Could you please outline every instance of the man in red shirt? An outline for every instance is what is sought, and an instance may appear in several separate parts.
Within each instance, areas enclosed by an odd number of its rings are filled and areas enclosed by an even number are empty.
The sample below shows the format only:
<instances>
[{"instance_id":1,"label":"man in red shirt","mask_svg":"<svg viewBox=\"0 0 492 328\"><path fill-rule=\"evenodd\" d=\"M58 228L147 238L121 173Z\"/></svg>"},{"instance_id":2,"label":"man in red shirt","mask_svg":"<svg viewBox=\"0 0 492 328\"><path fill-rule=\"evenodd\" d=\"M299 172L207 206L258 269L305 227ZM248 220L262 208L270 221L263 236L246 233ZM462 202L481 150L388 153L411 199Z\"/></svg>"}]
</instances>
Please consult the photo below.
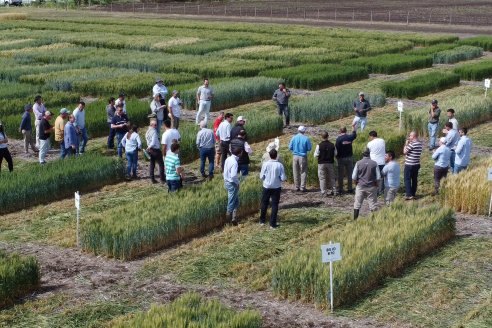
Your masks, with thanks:
<instances>
[{"instance_id":1,"label":"man in red shirt","mask_svg":"<svg viewBox=\"0 0 492 328\"><path fill-rule=\"evenodd\" d=\"M213 131L216 143L215 144L215 168L219 167L220 168L221 161L221 157L220 140L216 133L219 126L224 119L224 113L225 112L221 111L218 116L213 125Z\"/></svg>"}]
</instances>

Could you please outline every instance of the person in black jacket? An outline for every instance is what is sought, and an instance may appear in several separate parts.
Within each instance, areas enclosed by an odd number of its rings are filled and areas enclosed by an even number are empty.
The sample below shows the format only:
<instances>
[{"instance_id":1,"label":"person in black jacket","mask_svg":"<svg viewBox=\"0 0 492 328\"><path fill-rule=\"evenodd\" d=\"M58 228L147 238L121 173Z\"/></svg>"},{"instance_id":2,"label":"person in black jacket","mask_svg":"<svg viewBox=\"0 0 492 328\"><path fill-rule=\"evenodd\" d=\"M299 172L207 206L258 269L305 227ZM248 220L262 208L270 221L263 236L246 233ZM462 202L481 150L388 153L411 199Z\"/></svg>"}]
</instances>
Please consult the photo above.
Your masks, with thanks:
<instances>
[{"instance_id":1,"label":"person in black jacket","mask_svg":"<svg viewBox=\"0 0 492 328\"><path fill-rule=\"evenodd\" d=\"M357 136L355 126L351 134L347 134L347 130L344 126L340 129L340 133L336 140L336 147L337 153L336 155L338 167L338 192L339 194L343 193L343 186L344 170L347 177L348 183L348 193L353 193L352 179L353 163L353 153L352 144L353 140L355 140Z\"/></svg>"},{"instance_id":2,"label":"person in black jacket","mask_svg":"<svg viewBox=\"0 0 492 328\"><path fill-rule=\"evenodd\" d=\"M323 141L317 145L313 156L318 158L318 174L321 193L325 197L327 194L329 189L329 195L336 195L335 182L334 164L334 160L336 153L336 149L334 144L328 140L328 134L325 130L321 135Z\"/></svg>"},{"instance_id":3,"label":"person in black jacket","mask_svg":"<svg viewBox=\"0 0 492 328\"><path fill-rule=\"evenodd\" d=\"M239 116L237 119L236 125L231 129L230 136L230 140L232 140L236 138L238 138L239 132L242 130L246 131L244 127L246 120L243 116Z\"/></svg>"},{"instance_id":4,"label":"person in black jacket","mask_svg":"<svg viewBox=\"0 0 492 328\"><path fill-rule=\"evenodd\" d=\"M239 133L237 138L231 140L230 145L231 152L234 153L234 151L238 149L242 151L242 155L238 158L238 172L241 172L241 176L247 176L249 173L249 166L250 160L248 155L252 153L252 149L246 141L246 133L243 129Z\"/></svg>"}]
</instances>

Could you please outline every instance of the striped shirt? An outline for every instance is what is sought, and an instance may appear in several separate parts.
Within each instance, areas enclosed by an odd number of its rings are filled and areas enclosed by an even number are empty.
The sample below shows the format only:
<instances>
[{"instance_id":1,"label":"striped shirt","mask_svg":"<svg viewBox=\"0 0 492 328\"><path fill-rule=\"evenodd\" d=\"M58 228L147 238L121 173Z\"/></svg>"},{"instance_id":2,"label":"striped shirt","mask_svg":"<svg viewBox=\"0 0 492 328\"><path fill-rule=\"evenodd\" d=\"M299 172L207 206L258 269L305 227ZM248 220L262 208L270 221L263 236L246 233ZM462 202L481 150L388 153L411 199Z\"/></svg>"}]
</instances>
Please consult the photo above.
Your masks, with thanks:
<instances>
[{"instance_id":1,"label":"striped shirt","mask_svg":"<svg viewBox=\"0 0 492 328\"><path fill-rule=\"evenodd\" d=\"M180 167L180 160L177 154L171 152L167 154L165 158L165 162L166 180L180 180L180 177L176 171L177 168Z\"/></svg>"},{"instance_id":2,"label":"striped shirt","mask_svg":"<svg viewBox=\"0 0 492 328\"><path fill-rule=\"evenodd\" d=\"M414 141L405 146L404 151L405 154L406 152L405 159L405 165L419 165L420 163L420 159L422 152L422 143L419 141Z\"/></svg>"}]
</instances>

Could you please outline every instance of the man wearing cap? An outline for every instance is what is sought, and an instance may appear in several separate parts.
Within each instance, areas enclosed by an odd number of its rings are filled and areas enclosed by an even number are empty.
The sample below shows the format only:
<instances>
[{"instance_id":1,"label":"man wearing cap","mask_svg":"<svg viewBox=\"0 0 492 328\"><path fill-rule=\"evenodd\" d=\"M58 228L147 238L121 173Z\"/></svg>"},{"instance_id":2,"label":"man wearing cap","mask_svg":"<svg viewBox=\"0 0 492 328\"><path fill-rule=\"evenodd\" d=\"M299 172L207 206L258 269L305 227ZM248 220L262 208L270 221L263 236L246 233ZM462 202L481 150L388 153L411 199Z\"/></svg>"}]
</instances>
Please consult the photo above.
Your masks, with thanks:
<instances>
[{"instance_id":1,"label":"man wearing cap","mask_svg":"<svg viewBox=\"0 0 492 328\"><path fill-rule=\"evenodd\" d=\"M435 189L434 193L436 196L439 192L440 185L440 181L447 176L449 165L450 167L450 161L452 154L450 149L445 144L446 140L443 136L439 140L439 146L434 152L431 157L435 160L434 171L434 187Z\"/></svg>"},{"instance_id":2,"label":"man wearing cap","mask_svg":"<svg viewBox=\"0 0 492 328\"><path fill-rule=\"evenodd\" d=\"M111 128L115 130L116 137L117 143L117 153L120 158L122 158L122 146L121 142L124 136L128 131L128 127L129 123L127 115L123 111L123 104L116 105L116 113L112 120Z\"/></svg>"},{"instance_id":3,"label":"man wearing cap","mask_svg":"<svg viewBox=\"0 0 492 328\"><path fill-rule=\"evenodd\" d=\"M151 103L150 106L152 114L154 114L157 121L157 132L160 137L160 129L165 119L167 119L167 109L165 105L161 104L162 96L158 93L154 94L154 98Z\"/></svg>"},{"instance_id":4,"label":"man wearing cap","mask_svg":"<svg viewBox=\"0 0 492 328\"><path fill-rule=\"evenodd\" d=\"M436 141L438 128L439 118L441 111L439 107L438 106L438 102L435 98L431 103L431 106L428 112L428 122L429 144L429 150L433 150L436 146Z\"/></svg>"},{"instance_id":5,"label":"man wearing cap","mask_svg":"<svg viewBox=\"0 0 492 328\"><path fill-rule=\"evenodd\" d=\"M55 137L55 141L59 143L60 151L60 159L64 159L67 153L66 152L66 148L64 144L64 129L67 118L70 113L66 108L62 108L60 111L60 115L56 118L54 126Z\"/></svg>"},{"instance_id":6,"label":"man wearing cap","mask_svg":"<svg viewBox=\"0 0 492 328\"><path fill-rule=\"evenodd\" d=\"M211 106L211 102L214 96L214 91L209 85L209 80L204 78L204 84L198 88L196 95L196 99L198 106L198 111L196 117L196 124L198 125L201 120L200 116L203 115L205 116L205 121L208 121Z\"/></svg>"},{"instance_id":7,"label":"man wearing cap","mask_svg":"<svg viewBox=\"0 0 492 328\"><path fill-rule=\"evenodd\" d=\"M367 148L363 153L363 158L355 164L352 177L356 184L356 190L354 204L354 221L358 218L360 209L364 200L367 199L369 204L370 211L372 212L377 209L377 197L378 183L381 178L377 163L373 160L370 159L370 152Z\"/></svg>"},{"instance_id":8,"label":"man wearing cap","mask_svg":"<svg viewBox=\"0 0 492 328\"><path fill-rule=\"evenodd\" d=\"M181 114L181 108L182 102L180 98L179 97L179 93L177 90L173 90L172 95L173 96L169 99L168 106L169 114L171 122L172 127L176 129L180 128L179 127L179 123Z\"/></svg>"},{"instance_id":9,"label":"man wearing cap","mask_svg":"<svg viewBox=\"0 0 492 328\"><path fill-rule=\"evenodd\" d=\"M156 83L153 87L152 92L153 90L153 95L159 94L161 97L161 105L164 105L165 107L165 99L168 93L168 90L164 84L162 78L158 77L157 79L156 77Z\"/></svg>"},{"instance_id":10,"label":"man wearing cap","mask_svg":"<svg viewBox=\"0 0 492 328\"><path fill-rule=\"evenodd\" d=\"M215 120L213 125L213 129L215 140L215 167L220 167L221 159L221 154L220 139L217 135L217 132L218 128L224 119L224 113L225 112L221 111L218 116Z\"/></svg>"},{"instance_id":11,"label":"man wearing cap","mask_svg":"<svg viewBox=\"0 0 492 328\"><path fill-rule=\"evenodd\" d=\"M83 154L85 152L85 148L87 144L88 138L87 130L85 124L85 102L81 101L80 101L78 106L73 112L73 114L75 119L74 126L75 126L80 139L81 139L80 143L79 154Z\"/></svg>"},{"instance_id":12,"label":"man wearing cap","mask_svg":"<svg viewBox=\"0 0 492 328\"><path fill-rule=\"evenodd\" d=\"M23 114L21 123L19 129L23 136L25 152L27 155L29 147L35 152L39 151L38 150L35 146L33 141L32 138L32 131L31 114L33 111L33 106L30 104L28 104L24 106L24 114Z\"/></svg>"},{"instance_id":13,"label":"man wearing cap","mask_svg":"<svg viewBox=\"0 0 492 328\"><path fill-rule=\"evenodd\" d=\"M220 124L216 132L217 137L220 139L221 161L221 166L222 172L224 169L225 162L230 152L230 140L231 123L233 119L233 114L226 112L224 121Z\"/></svg>"},{"instance_id":14,"label":"man wearing cap","mask_svg":"<svg viewBox=\"0 0 492 328\"><path fill-rule=\"evenodd\" d=\"M353 125L357 131L359 124L362 132L367 124L367 112L371 110L372 109L370 105L369 101L364 98L364 94L363 92L359 92L358 96L360 97L358 99L354 101L353 106L354 107L355 117L352 123L352 127Z\"/></svg>"},{"instance_id":15,"label":"man wearing cap","mask_svg":"<svg viewBox=\"0 0 492 328\"><path fill-rule=\"evenodd\" d=\"M239 116L236 121L236 123L234 127L232 127L230 134L230 139L232 140L237 138L239 134L240 131L242 130L246 131L244 127L246 120L243 116Z\"/></svg>"},{"instance_id":16,"label":"man wearing cap","mask_svg":"<svg viewBox=\"0 0 492 328\"><path fill-rule=\"evenodd\" d=\"M79 144L79 140L75 126L74 127L75 118L73 114L68 115L68 122L65 124L64 129L64 144L66 151L66 156L70 157L75 155L78 154Z\"/></svg>"},{"instance_id":17,"label":"man wearing cap","mask_svg":"<svg viewBox=\"0 0 492 328\"><path fill-rule=\"evenodd\" d=\"M321 193L323 197L324 196L328 195L328 189L329 191L329 195L335 196L335 182L334 163L334 159L336 155L336 149L334 144L328 140L328 134L325 130L321 134L322 141L317 145L314 153L314 157L317 158L318 164L318 175Z\"/></svg>"},{"instance_id":18,"label":"man wearing cap","mask_svg":"<svg viewBox=\"0 0 492 328\"><path fill-rule=\"evenodd\" d=\"M298 127L298 134L293 137L290 141L289 145L289 149L293 154L293 170L294 182L296 191L306 192L307 167L308 165L307 158L307 154L312 148L311 142L309 138L304 135L307 129L303 126Z\"/></svg>"},{"instance_id":19,"label":"man wearing cap","mask_svg":"<svg viewBox=\"0 0 492 328\"><path fill-rule=\"evenodd\" d=\"M150 122L150 124L145 136L147 143L147 152L149 153L150 157L149 175L151 179L152 183L159 183L155 178L155 163L157 162L159 169L159 174L161 182L164 183L166 182L166 177L164 171L164 165L162 153L160 146L159 140L159 136L157 130L157 122L154 118Z\"/></svg>"},{"instance_id":20,"label":"man wearing cap","mask_svg":"<svg viewBox=\"0 0 492 328\"><path fill-rule=\"evenodd\" d=\"M44 117L44 113L46 112L46 108L40 95L37 95L34 99L33 111L35 116L35 120L36 138L36 146L39 150L40 147L39 142L39 125L41 121Z\"/></svg>"},{"instance_id":21,"label":"man wearing cap","mask_svg":"<svg viewBox=\"0 0 492 328\"><path fill-rule=\"evenodd\" d=\"M45 164L46 162L45 158L48 151L50 147L50 137L51 133L54 129L49 122L52 117L52 113L45 110L43 118L39 124L39 141L40 145L39 152L39 160L40 164Z\"/></svg>"},{"instance_id":22,"label":"man wearing cap","mask_svg":"<svg viewBox=\"0 0 492 328\"><path fill-rule=\"evenodd\" d=\"M121 104L122 105L123 112L126 116L127 112L126 104L125 97L126 97L125 93L120 93L118 99L116 99L115 104L116 107Z\"/></svg>"},{"instance_id":23,"label":"man wearing cap","mask_svg":"<svg viewBox=\"0 0 492 328\"><path fill-rule=\"evenodd\" d=\"M115 133L114 129L111 128L111 123L116 111L115 103L115 99L114 97L110 97L108 101L108 105L106 107L107 118L107 122L109 127L109 134L107 144L108 149L114 149L114 141Z\"/></svg>"},{"instance_id":24,"label":"man wearing cap","mask_svg":"<svg viewBox=\"0 0 492 328\"><path fill-rule=\"evenodd\" d=\"M286 88L285 83L280 83L278 88L274 93L272 99L276 102L278 110L278 114L281 116L285 116L285 126L289 126L290 122L290 118L288 106L288 102L291 95L291 91L290 90Z\"/></svg>"},{"instance_id":25,"label":"man wearing cap","mask_svg":"<svg viewBox=\"0 0 492 328\"><path fill-rule=\"evenodd\" d=\"M212 130L207 128L207 125L205 121L200 121L200 130L196 137L196 144L199 150L200 156L200 172L202 177L206 178L207 176L205 173L205 162L208 158L209 164L208 177L210 181L213 177L214 171L214 157L215 153L214 148L215 145L214 134Z\"/></svg>"}]
</instances>

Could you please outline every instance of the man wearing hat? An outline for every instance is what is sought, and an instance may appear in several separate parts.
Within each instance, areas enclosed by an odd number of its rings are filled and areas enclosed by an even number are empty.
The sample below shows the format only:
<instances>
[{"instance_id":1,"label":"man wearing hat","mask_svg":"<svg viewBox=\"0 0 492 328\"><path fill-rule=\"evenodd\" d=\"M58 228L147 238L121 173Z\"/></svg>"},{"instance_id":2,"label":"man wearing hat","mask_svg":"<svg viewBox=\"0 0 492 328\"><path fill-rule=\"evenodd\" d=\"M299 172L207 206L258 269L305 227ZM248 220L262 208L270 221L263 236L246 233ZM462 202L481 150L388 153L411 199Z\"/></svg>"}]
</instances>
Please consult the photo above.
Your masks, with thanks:
<instances>
[{"instance_id":1,"label":"man wearing hat","mask_svg":"<svg viewBox=\"0 0 492 328\"><path fill-rule=\"evenodd\" d=\"M293 137L290 141L289 145L289 149L293 154L293 170L294 182L296 191L306 192L307 167L308 165L307 158L307 154L312 148L311 142L309 138L304 135L307 129L303 126L298 127L298 134Z\"/></svg>"},{"instance_id":2,"label":"man wearing hat","mask_svg":"<svg viewBox=\"0 0 492 328\"><path fill-rule=\"evenodd\" d=\"M24 139L24 144L25 152L27 155L29 147L35 152L38 152L38 150L35 146L33 142L31 133L32 133L31 113L33 112L33 106L30 104L28 104L24 106L24 113L22 117L22 119L19 130L22 134Z\"/></svg>"},{"instance_id":3,"label":"man wearing hat","mask_svg":"<svg viewBox=\"0 0 492 328\"><path fill-rule=\"evenodd\" d=\"M161 77L157 77L155 81L156 83L153 87L152 92L153 90L153 95L159 94L161 97L161 105L164 105L165 107L165 99L168 93L168 89L166 87L163 83L163 81Z\"/></svg>"},{"instance_id":4,"label":"man wearing hat","mask_svg":"<svg viewBox=\"0 0 492 328\"><path fill-rule=\"evenodd\" d=\"M33 111L35 116L36 139L36 147L38 148L40 147L39 142L39 125L44 116L45 111L46 113L46 108L43 102L41 95L37 95L34 99Z\"/></svg>"},{"instance_id":5,"label":"man wearing hat","mask_svg":"<svg viewBox=\"0 0 492 328\"><path fill-rule=\"evenodd\" d=\"M429 150L433 150L436 146L436 141L438 128L439 118L441 111L439 107L438 106L438 102L435 98L431 103L431 106L428 112L428 122L429 144Z\"/></svg>"},{"instance_id":6,"label":"man wearing hat","mask_svg":"<svg viewBox=\"0 0 492 328\"><path fill-rule=\"evenodd\" d=\"M60 151L60 159L64 159L67 153L66 152L66 148L64 144L64 129L68 116L70 113L66 108L62 108L60 111L60 115L56 118L54 126L55 136L55 141L59 143Z\"/></svg>"},{"instance_id":7,"label":"man wearing hat","mask_svg":"<svg viewBox=\"0 0 492 328\"><path fill-rule=\"evenodd\" d=\"M45 111L42 119L39 125L39 141L40 145L39 150L39 160L40 164L45 164L46 162L45 158L48 151L50 147L50 139L51 133L54 129L49 122L52 117L52 113L49 111Z\"/></svg>"},{"instance_id":8,"label":"man wearing hat","mask_svg":"<svg viewBox=\"0 0 492 328\"><path fill-rule=\"evenodd\" d=\"M364 200L367 199L369 203L369 206L371 213L377 209L377 198L378 182L381 178L379 169L377 163L373 160L370 159L370 152L368 148L362 154L363 158L356 163L352 175L352 179L357 183L354 204L354 221L358 218L360 209Z\"/></svg>"},{"instance_id":9,"label":"man wearing hat","mask_svg":"<svg viewBox=\"0 0 492 328\"><path fill-rule=\"evenodd\" d=\"M371 110L372 109L368 100L365 99L364 94L363 92L359 92L358 96L360 97L358 99L354 101L353 105L355 114L355 117L352 123L352 126L354 126L356 131L357 129L360 124L361 131L363 131L367 124L367 112Z\"/></svg>"},{"instance_id":10,"label":"man wearing hat","mask_svg":"<svg viewBox=\"0 0 492 328\"><path fill-rule=\"evenodd\" d=\"M214 96L214 91L209 85L209 80L204 78L204 84L198 88L196 95L196 99L198 106L198 111L196 117L196 124L198 125L201 120L200 115L204 115L206 121L208 121L210 109L211 109L211 102Z\"/></svg>"},{"instance_id":11,"label":"man wearing hat","mask_svg":"<svg viewBox=\"0 0 492 328\"><path fill-rule=\"evenodd\" d=\"M126 101L125 102L126 94L124 93L120 93L118 99L116 99L115 104L116 107L121 104L122 105L123 113L126 114L127 114Z\"/></svg>"},{"instance_id":12,"label":"man wearing hat","mask_svg":"<svg viewBox=\"0 0 492 328\"><path fill-rule=\"evenodd\" d=\"M181 113L181 108L182 102L180 98L179 97L179 93L177 90L173 90L172 95L172 96L169 100L168 105L169 115L171 122L172 128L177 129L179 128L179 124Z\"/></svg>"},{"instance_id":13,"label":"man wearing hat","mask_svg":"<svg viewBox=\"0 0 492 328\"><path fill-rule=\"evenodd\" d=\"M237 138L239 134L240 131L243 130L246 132L246 131L244 127L246 120L243 116L239 116L236 121L236 122L235 126L231 129L230 135L230 139L232 140Z\"/></svg>"}]
</instances>

